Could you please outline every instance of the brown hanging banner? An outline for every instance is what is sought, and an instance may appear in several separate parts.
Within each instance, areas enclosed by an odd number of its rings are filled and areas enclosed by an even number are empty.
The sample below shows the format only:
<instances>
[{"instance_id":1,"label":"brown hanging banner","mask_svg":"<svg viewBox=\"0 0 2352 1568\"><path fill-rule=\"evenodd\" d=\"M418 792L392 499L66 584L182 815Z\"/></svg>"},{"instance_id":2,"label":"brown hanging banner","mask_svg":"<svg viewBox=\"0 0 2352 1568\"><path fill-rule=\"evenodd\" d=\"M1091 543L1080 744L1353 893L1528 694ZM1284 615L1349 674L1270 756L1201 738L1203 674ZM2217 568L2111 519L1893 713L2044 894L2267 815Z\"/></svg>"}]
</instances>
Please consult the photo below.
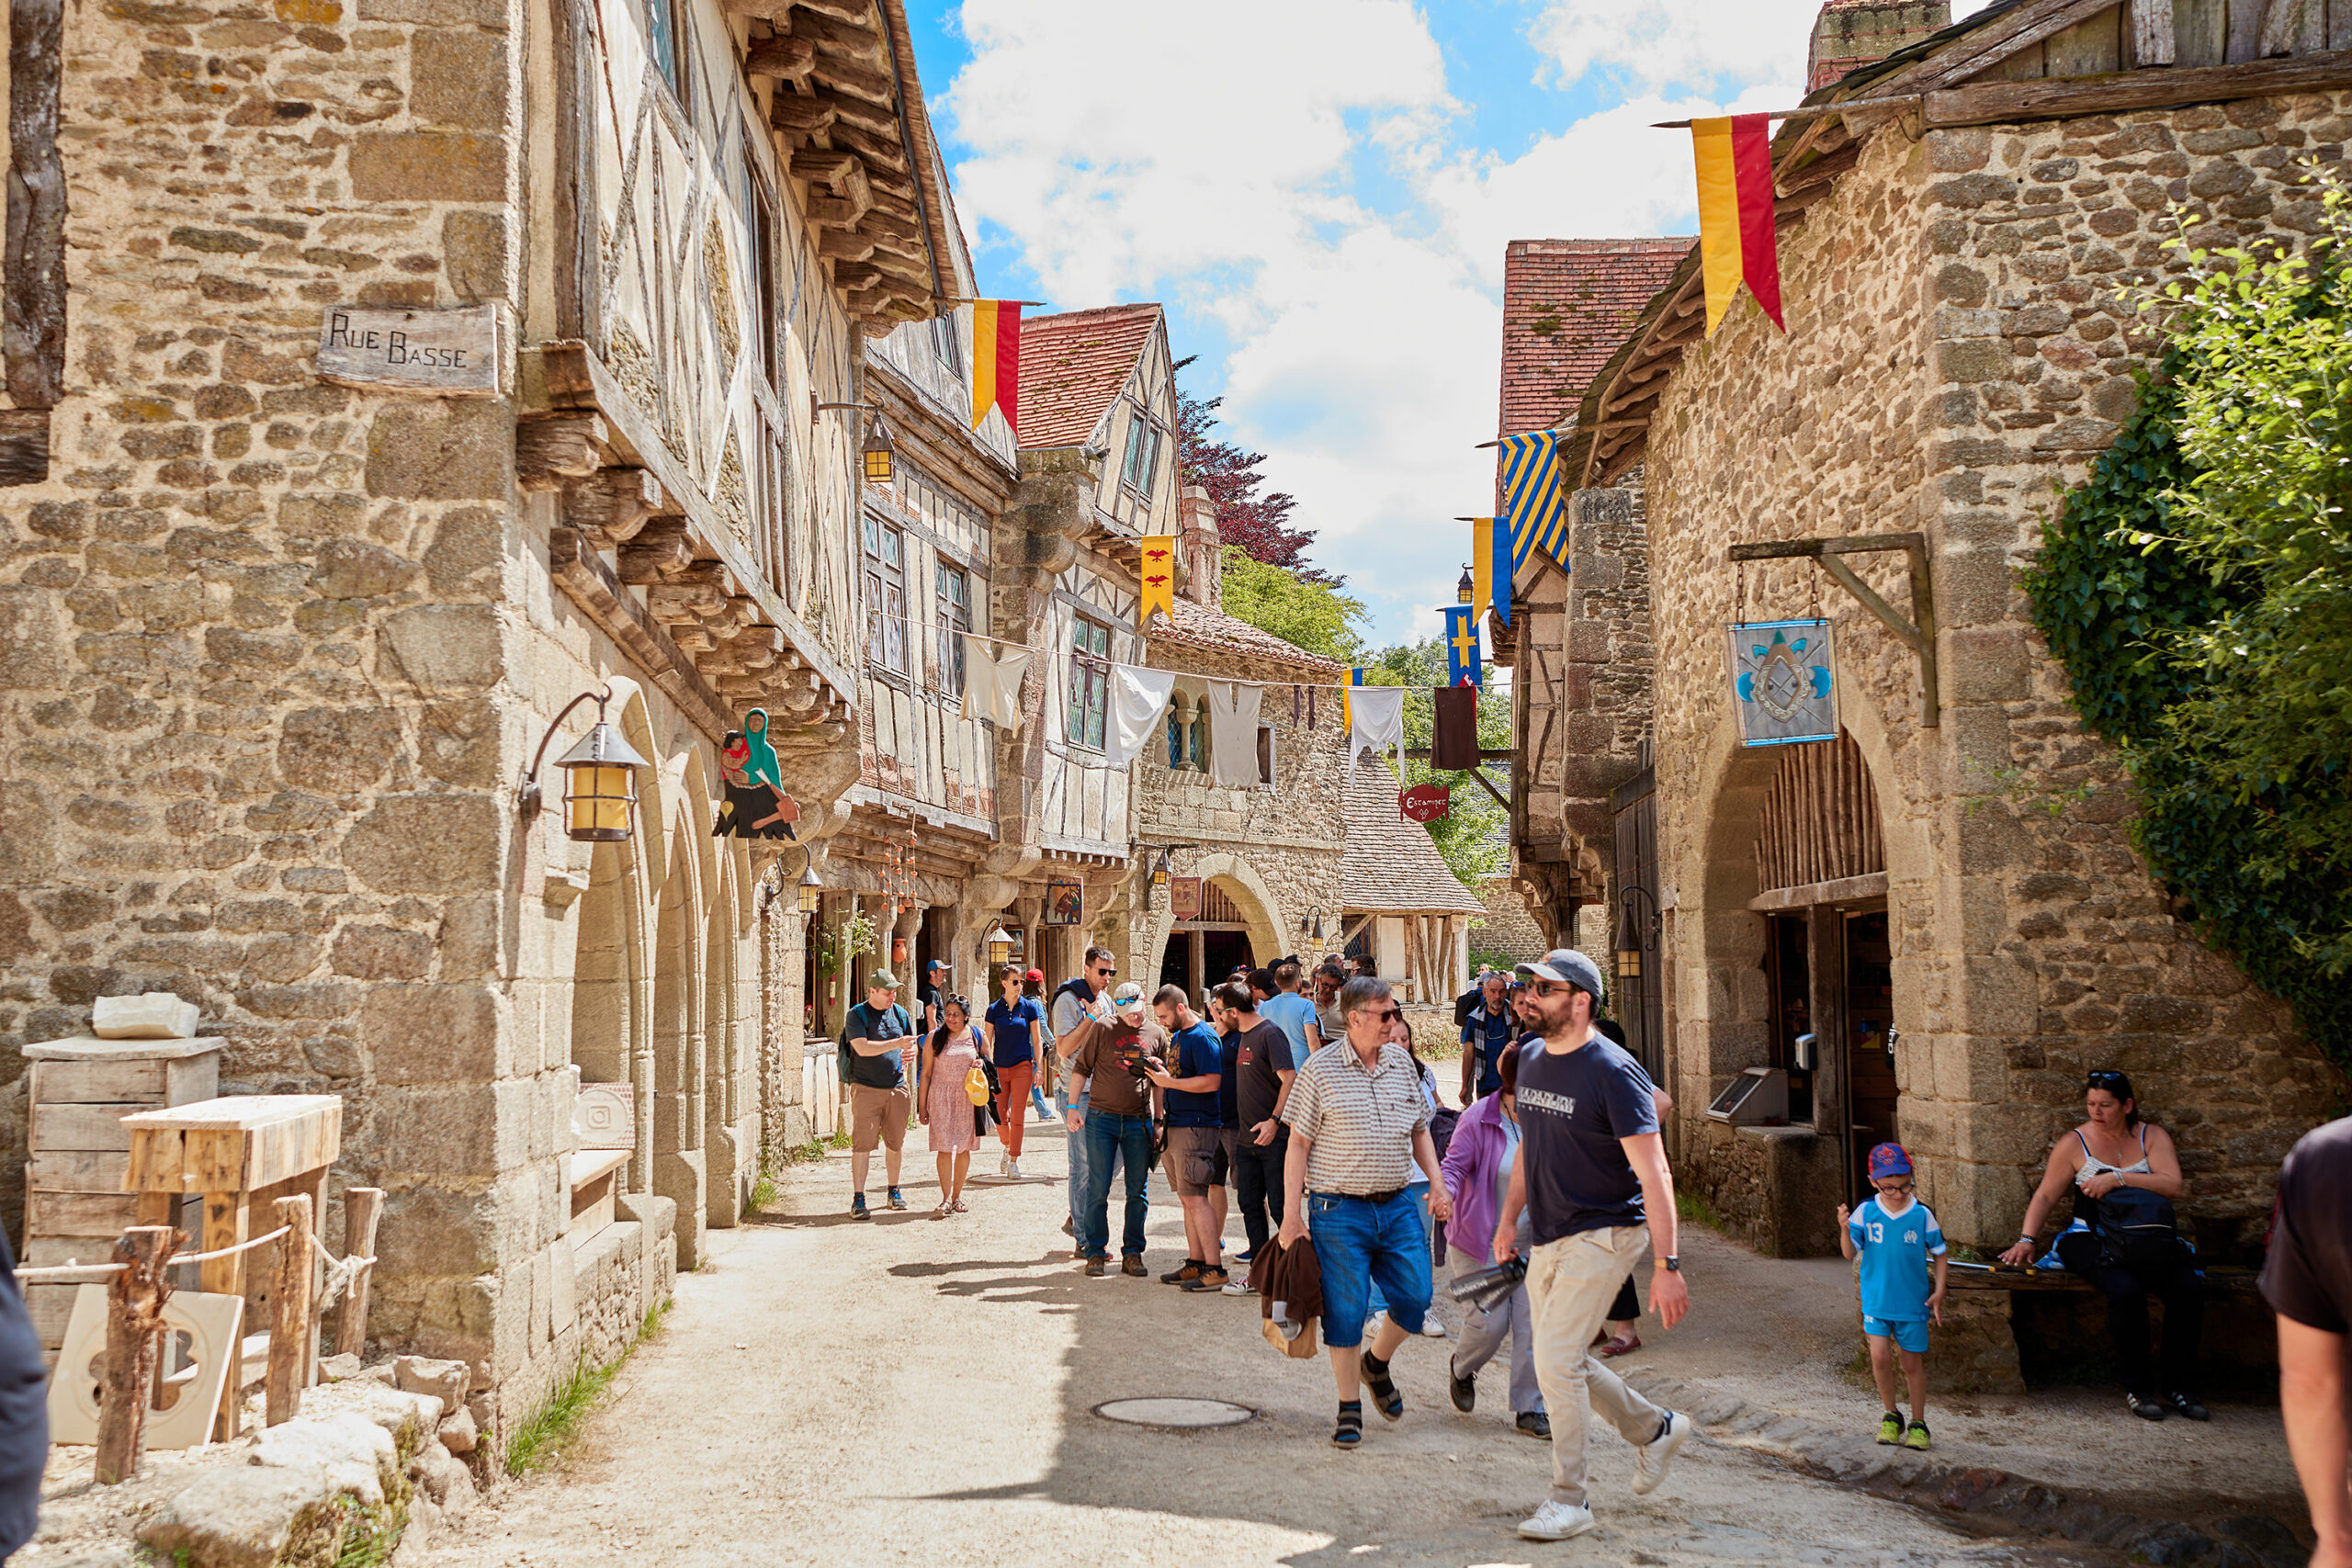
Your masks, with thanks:
<instances>
[{"instance_id":1,"label":"brown hanging banner","mask_svg":"<svg viewBox=\"0 0 2352 1568\"><path fill-rule=\"evenodd\" d=\"M1441 771L1476 772L1479 764L1477 688L1467 685L1433 688L1434 724L1431 765Z\"/></svg>"}]
</instances>

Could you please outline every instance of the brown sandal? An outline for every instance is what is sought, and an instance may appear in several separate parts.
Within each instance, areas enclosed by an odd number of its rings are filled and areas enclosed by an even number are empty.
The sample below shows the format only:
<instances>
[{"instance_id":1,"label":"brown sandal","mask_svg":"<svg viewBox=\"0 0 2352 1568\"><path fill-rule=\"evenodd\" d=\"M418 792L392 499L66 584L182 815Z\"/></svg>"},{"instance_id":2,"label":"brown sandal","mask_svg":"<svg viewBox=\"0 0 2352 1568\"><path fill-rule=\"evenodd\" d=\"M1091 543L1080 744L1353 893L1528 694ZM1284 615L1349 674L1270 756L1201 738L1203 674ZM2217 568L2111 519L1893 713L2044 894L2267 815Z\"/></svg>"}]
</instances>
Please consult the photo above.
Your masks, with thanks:
<instances>
[{"instance_id":1,"label":"brown sandal","mask_svg":"<svg viewBox=\"0 0 2352 1568\"><path fill-rule=\"evenodd\" d=\"M1639 1348L1642 1343L1637 1335L1630 1337L1618 1337L1611 1338L1600 1348L1598 1354L1604 1359L1614 1359Z\"/></svg>"}]
</instances>

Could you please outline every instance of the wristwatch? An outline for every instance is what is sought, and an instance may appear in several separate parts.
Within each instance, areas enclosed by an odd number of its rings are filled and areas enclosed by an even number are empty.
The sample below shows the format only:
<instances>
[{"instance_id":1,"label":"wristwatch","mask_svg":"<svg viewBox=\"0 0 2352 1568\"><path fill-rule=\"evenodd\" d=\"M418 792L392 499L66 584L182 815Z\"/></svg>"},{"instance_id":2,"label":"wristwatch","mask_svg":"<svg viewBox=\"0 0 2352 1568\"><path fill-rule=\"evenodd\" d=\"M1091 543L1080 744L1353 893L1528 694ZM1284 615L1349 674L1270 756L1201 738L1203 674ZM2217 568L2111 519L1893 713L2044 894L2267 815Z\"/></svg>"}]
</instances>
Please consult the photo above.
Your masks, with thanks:
<instances>
[{"instance_id":1,"label":"wristwatch","mask_svg":"<svg viewBox=\"0 0 2352 1568\"><path fill-rule=\"evenodd\" d=\"M1671 1255L1661 1258L1653 1259L1657 1267L1667 1271L1679 1273L1680 1269L1679 1255Z\"/></svg>"}]
</instances>

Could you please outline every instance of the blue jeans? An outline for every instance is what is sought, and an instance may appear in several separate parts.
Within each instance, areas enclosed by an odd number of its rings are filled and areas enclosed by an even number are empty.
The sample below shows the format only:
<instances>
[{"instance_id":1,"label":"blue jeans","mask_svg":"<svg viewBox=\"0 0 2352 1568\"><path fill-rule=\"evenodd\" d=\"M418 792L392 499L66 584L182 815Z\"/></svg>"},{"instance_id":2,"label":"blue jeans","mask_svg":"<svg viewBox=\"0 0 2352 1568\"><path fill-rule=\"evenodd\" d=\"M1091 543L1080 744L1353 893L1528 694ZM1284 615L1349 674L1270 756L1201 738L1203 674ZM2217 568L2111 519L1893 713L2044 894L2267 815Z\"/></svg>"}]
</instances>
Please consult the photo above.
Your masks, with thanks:
<instances>
[{"instance_id":1,"label":"blue jeans","mask_svg":"<svg viewBox=\"0 0 2352 1568\"><path fill-rule=\"evenodd\" d=\"M1075 1231L1086 1203L1087 1139L1082 1126L1067 1132L1066 1145L1069 1171L1068 1180L1069 1212ZM1082 1091L1074 1103L1069 1099L1060 1080L1057 1082L1056 1100L1067 1127L1072 1109L1078 1111L1082 1122L1091 1096Z\"/></svg>"},{"instance_id":2,"label":"blue jeans","mask_svg":"<svg viewBox=\"0 0 2352 1568\"><path fill-rule=\"evenodd\" d=\"M1407 1190L1407 1194L1415 1201L1420 1222L1426 1234L1430 1223L1429 1200L1430 1187L1426 1180L1412 1183ZM1388 1306L1378 1284L1374 1282L1371 1286L1368 1296L1367 1315L1386 1312Z\"/></svg>"},{"instance_id":3,"label":"blue jeans","mask_svg":"<svg viewBox=\"0 0 2352 1568\"><path fill-rule=\"evenodd\" d=\"M1375 1286L1385 1299L1389 1318L1408 1333L1419 1333L1432 1296L1433 1285L1427 1237L1409 1190L1378 1204L1363 1198L1312 1192L1306 1195L1307 1222L1321 1276L1325 1306L1323 1323L1326 1344L1333 1348L1348 1349L1361 1344L1371 1292Z\"/></svg>"},{"instance_id":4,"label":"blue jeans","mask_svg":"<svg viewBox=\"0 0 2352 1568\"><path fill-rule=\"evenodd\" d=\"M1122 1248L1123 1256L1139 1256L1145 1251L1145 1225L1148 1205L1147 1184L1151 1149L1151 1124L1148 1117L1086 1111L1082 1126L1087 1151L1087 1179L1085 1205L1079 1223L1079 1239L1089 1258L1108 1258L1108 1197L1114 1160L1124 1166L1125 1195Z\"/></svg>"},{"instance_id":5,"label":"blue jeans","mask_svg":"<svg viewBox=\"0 0 2352 1568\"><path fill-rule=\"evenodd\" d=\"M1048 1118L1050 1114L1041 1089L1033 1081L1030 1088L1029 1095L1034 1112L1041 1120Z\"/></svg>"}]
</instances>

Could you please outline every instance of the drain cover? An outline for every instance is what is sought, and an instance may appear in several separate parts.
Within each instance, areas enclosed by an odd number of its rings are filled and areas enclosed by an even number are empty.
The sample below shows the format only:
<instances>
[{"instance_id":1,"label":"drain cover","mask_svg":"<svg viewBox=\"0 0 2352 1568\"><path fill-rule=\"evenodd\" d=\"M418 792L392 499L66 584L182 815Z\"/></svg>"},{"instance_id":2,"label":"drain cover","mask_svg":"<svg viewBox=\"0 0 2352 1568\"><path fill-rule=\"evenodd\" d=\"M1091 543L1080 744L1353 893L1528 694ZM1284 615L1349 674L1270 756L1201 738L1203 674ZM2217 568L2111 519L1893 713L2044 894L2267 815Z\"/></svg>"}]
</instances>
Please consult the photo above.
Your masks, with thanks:
<instances>
[{"instance_id":1,"label":"drain cover","mask_svg":"<svg viewBox=\"0 0 2352 1568\"><path fill-rule=\"evenodd\" d=\"M1236 1426L1252 1420L1258 1413L1249 1406L1217 1400L1189 1398L1138 1398L1112 1401L1092 1407L1092 1413L1105 1419L1128 1424L1166 1428L1206 1428Z\"/></svg>"}]
</instances>

